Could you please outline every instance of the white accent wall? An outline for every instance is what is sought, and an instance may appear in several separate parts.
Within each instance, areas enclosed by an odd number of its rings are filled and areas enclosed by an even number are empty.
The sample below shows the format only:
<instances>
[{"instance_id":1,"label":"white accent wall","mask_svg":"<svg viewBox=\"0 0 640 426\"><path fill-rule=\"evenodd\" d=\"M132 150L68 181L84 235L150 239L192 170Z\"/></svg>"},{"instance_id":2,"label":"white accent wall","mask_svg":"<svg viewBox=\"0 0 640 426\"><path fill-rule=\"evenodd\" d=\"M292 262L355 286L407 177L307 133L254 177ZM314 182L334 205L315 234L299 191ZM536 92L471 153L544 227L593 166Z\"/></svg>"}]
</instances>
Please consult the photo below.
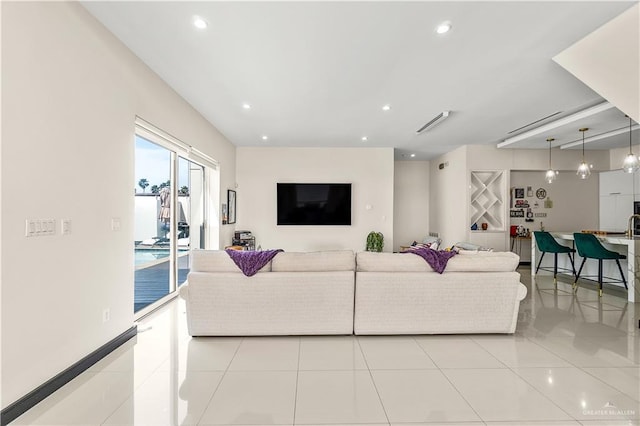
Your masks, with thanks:
<instances>
[{"instance_id":1,"label":"white accent wall","mask_svg":"<svg viewBox=\"0 0 640 426\"><path fill-rule=\"evenodd\" d=\"M510 225L521 225L533 232L540 229L540 222L542 222L546 231L557 232L579 232L583 230L599 230L599 177L596 171L586 180L580 180L574 171L564 171L559 173L556 180L551 184L545 181L545 171L511 171L511 187L523 188L532 187L533 196L524 198L529 202L533 213L546 213L548 217L534 217L534 222L526 222L524 218L510 218ZM537 199L535 191L539 188L544 188L549 199L553 201L552 208L545 208L543 199ZM521 261L530 261L530 241L522 242Z\"/></svg>"},{"instance_id":2,"label":"white accent wall","mask_svg":"<svg viewBox=\"0 0 640 426\"><path fill-rule=\"evenodd\" d=\"M429 161L396 161L394 175L394 251L399 251L400 245L409 245L414 241L421 242L429 232L429 197L430 165Z\"/></svg>"},{"instance_id":3,"label":"white accent wall","mask_svg":"<svg viewBox=\"0 0 640 426\"><path fill-rule=\"evenodd\" d=\"M264 248L281 248L287 251L309 251L343 249L364 250L367 234L371 231L382 232L385 238L385 251L391 251L394 246L393 224L394 220L394 154L392 148L287 148L237 147L237 218L236 229L252 231L256 238L256 244ZM278 226L276 213L276 183L352 183L352 226Z\"/></svg>"},{"instance_id":4,"label":"white accent wall","mask_svg":"<svg viewBox=\"0 0 640 426\"><path fill-rule=\"evenodd\" d=\"M462 146L436 159L431 161L430 172L430 231L439 232L444 247L450 246L459 241L467 241L468 235L466 222L468 205L467 188L468 173L467 164L467 152L468 146ZM441 163L443 168L438 168Z\"/></svg>"},{"instance_id":5,"label":"white accent wall","mask_svg":"<svg viewBox=\"0 0 640 426\"><path fill-rule=\"evenodd\" d=\"M635 120L640 123L640 5L637 4L554 57L553 60L559 64L599 94Z\"/></svg>"},{"instance_id":6,"label":"white accent wall","mask_svg":"<svg viewBox=\"0 0 640 426\"><path fill-rule=\"evenodd\" d=\"M548 150L499 149L489 145L467 145L459 148L431 161L430 176L430 231L439 232L444 244L449 246L459 241L468 241L483 245L487 245L479 240L472 241L469 220L469 211L468 177L471 170L506 170L508 175L514 170L527 171L545 171L548 167ZM570 175L580 162L582 157L582 150L563 150L555 149L553 153L553 167L562 170L566 170ZM594 164L591 179L598 181L597 171L609 170L610 158L610 151L591 150L586 152L587 162ZM597 188L595 194L590 185L581 185L580 179L574 179L572 184L567 190L574 191L577 196L598 198ZM499 250L509 249L509 220L507 216L504 234L500 241L490 245ZM574 214L573 210L561 210L567 221ZM507 187L505 198L509 203L508 189L515 185L511 182ZM445 164L444 168L440 169L438 164ZM595 210L597 224L597 203ZM491 236L497 238L496 234Z\"/></svg>"},{"instance_id":7,"label":"white accent wall","mask_svg":"<svg viewBox=\"0 0 640 426\"><path fill-rule=\"evenodd\" d=\"M235 147L76 2L2 2L2 146L1 169L2 237L1 269L2 289L1 323L2 407L6 406L133 326L134 118L138 116L220 161L220 185L224 190L235 182ZM25 238L26 218L37 219L71 219L71 235L61 236L59 221L57 236ZM224 227L220 241L231 239L233 227ZM111 231L112 217L121 221L120 231ZM110 308L111 319L103 324L102 311Z\"/></svg>"}]
</instances>

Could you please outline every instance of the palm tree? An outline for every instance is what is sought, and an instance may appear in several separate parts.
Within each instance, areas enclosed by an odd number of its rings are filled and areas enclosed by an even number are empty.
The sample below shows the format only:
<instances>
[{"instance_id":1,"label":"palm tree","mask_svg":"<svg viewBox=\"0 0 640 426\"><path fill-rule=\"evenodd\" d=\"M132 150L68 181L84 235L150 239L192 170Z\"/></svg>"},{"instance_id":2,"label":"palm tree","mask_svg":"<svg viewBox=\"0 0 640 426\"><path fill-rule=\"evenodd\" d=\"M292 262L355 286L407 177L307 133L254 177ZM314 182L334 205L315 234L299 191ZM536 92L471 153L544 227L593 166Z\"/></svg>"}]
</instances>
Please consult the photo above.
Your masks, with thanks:
<instances>
[{"instance_id":1,"label":"palm tree","mask_svg":"<svg viewBox=\"0 0 640 426\"><path fill-rule=\"evenodd\" d=\"M146 189L149 185L149 183L147 179L145 178L143 178L139 180L138 185L139 186L143 189L143 193L146 192Z\"/></svg>"}]
</instances>

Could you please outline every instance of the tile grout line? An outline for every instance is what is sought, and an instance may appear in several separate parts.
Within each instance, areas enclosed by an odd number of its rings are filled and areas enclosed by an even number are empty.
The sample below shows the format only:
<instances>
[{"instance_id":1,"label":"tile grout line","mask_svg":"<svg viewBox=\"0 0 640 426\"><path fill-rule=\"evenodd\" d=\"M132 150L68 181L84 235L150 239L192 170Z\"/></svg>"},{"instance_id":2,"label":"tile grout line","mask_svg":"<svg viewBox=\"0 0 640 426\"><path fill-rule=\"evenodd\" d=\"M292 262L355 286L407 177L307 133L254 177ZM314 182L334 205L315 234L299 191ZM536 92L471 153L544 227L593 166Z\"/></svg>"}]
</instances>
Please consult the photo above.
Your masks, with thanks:
<instances>
[{"instance_id":1,"label":"tile grout line","mask_svg":"<svg viewBox=\"0 0 640 426\"><path fill-rule=\"evenodd\" d=\"M385 407L383 402L379 391L374 378L373 374L366 357L365 352L362 348L359 336L356 336L356 340L358 344L358 347L360 350L369 374L371 380L375 390L384 413L387 420L387 425L391 426L391 423ZM354 372L356 371L358 370L354 370Z\"/></svg>"},{"instance_id":2,"label":"tile grout line","mask_svg":"<svg viewBox=\"0 0 640 426\"><path fill-rule=\"evenodd\" d=\"M214 397L216 393L220 387L228 371L230 366L238 352L245 339L246 338L242 337L237 347L226 368L223 373L223 374L211 395L208 402L206 404L202 413L197 420L196 425L200 425L203 418Z\"/></svg>"},{"instance_id":3,"label":"tile grout line","mask_svg":"<svg viewBox=\"0 0 640 426\"><path fill-rule=\"evenodd\" d=\"M156 368L149 372L149 374L142 380L138 386L134 386L134 388L131 393L127 398L105 417L105 419L99 424L105 425L108 420L126 403L129 398L133 398L136 392L157 372L164 363L168 361L169 356L168 354L164 360L160 362ZM140 343L136 340L136 343L128 350L135 350L135 346ZM135 353L134 356L134 368L132 372L135 376ZM110 373L129 373L127 372L120 372L112 371ZM99 371L108 373L110 371Z\"/></svg>"},{"instance_id":4,"label":"tile grout line","mask_svg":"<svg viewBox=\"0 0 640 426\"><path fill-rule=\"evenodd\" d=\"M634 398L621 389L614 385L606 382L602 379L588 371L581 369L584 373L590 376L607 386L613 389L632 400L637 401L635 402L640 402L640 398ZM611 368L619 370L621 368L635 368L633 367L619 367L613 366L615 367L588 367L586 368L598 369Z\"/></svg>"},{"instance_id":5,"label":"tile grout line","mask_svg":"<svg viewBox=\"0 0 640 426\"><path fill-rule=\"evenodd\" d=\"M294 397L294 403L293 412L292 425L296 424L297 398L298 398L298 389L299 379L300 367L301 349L302 337L298 337L299 342L298 349L298 359L296 373L296 377Z\"/></svg>"},{"instance_id":6,"label":"tile grout line","mask_svg":"<svg viewBox=\"0 0 640 426\"><path fill-rule=\"evenodd\" d=\"M534 386L517 373L514 368L503 362L508 370L509 370L544 398L548 400L562 412L566 414L573 420L578 421L578 419L576 419L569 413L564 410L549 397L548 397L540 391ZM523 336L524 339L557 357L564 361L568 363L572 367L563 367L566 368L579 368L567 360L553 352L547 349L530 339L526 336ZM561 368L559 367L538 367L541 368ZM482 347L479 343L477 344Z\"/></svg>"},{"instance_id":7,"label":"tile grout line","mask_svg":"<svg viewBox=\"0 0 640 426\"><path fill-rule=\"evenodd\" d=\"M575 417L561 407L550 397L549 397L539 390L532 384L514 370L515 367L507 366L507 368L521 380L524 382L544 398L551 402L555 406L562 412L569 416L572 420L580 422ZM566 368L580 368L569 362L563 358L558 356L553 352L532 341L526 336L525 339L547 351L558 357L563 360L569 363L573 367L563 367ZM536 367L539 368L563 368L561 367ZM520 367L523 368L532 368L530 367Z\"/></svg>"},{"instance_id":8,"label":"tile grout line","mask_svg":"<svg viewBox=\"0 0 640 426\"><path fill-rule=\"evenodd\" d=\"M429 355L424 347L416 340L415 336L412 336L415 342L425 354L433 363L442 376L450 383L453 388L458 394L472 410L479 419L485 424L486 424L485 420L482 418L476 410L460 391L453 383L450 379L440 367L433 360Z\"/></svg>"}]
</instances>

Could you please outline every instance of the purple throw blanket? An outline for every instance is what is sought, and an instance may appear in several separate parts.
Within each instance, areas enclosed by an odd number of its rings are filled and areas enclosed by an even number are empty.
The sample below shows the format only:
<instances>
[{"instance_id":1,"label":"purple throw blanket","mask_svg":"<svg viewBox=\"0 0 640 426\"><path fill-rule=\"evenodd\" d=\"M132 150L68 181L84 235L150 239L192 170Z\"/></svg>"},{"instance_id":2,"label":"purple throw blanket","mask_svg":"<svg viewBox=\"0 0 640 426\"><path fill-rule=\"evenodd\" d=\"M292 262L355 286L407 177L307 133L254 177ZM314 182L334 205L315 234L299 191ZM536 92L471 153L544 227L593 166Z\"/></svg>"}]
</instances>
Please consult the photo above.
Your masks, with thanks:
<instances>
[{"instance_id":1,"label":"purple throw blanket","mask_svg":"<svg viewBox=\"0 0 640 426\"><path fill-rule=\"evenodd\" d=\"M412 253L417 255L423 258L432 268L436 272L442 274L446 266L449 259L457 254L455 251L439 251L428 248L420 247L403 252L406 253Z\"/></svg>"},{"instance_id":2,"label":"purple throw blanket","mask_svg":"<svg viewBox=\"0 0 640 426\"><path fill-rule=\"evenodd\" d=\"M271 260L278 253L284 251L280 249L259 251L243 251L227 249L225 250L234 262L244 274L249 277L253 276Z\"/></svg>"}]
</instances>

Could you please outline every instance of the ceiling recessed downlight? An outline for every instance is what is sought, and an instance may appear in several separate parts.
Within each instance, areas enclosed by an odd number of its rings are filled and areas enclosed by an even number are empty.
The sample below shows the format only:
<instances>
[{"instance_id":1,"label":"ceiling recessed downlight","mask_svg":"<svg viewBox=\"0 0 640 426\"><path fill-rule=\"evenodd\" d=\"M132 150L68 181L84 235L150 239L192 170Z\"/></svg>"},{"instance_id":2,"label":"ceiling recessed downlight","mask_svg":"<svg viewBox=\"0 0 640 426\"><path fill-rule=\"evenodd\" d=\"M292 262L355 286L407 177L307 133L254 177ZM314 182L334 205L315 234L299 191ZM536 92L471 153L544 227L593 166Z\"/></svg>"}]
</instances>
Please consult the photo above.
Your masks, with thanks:
<instances>
[{"instance_id":1,"label":"ceiling recessed downlight","mask_svg":"<svg viewBox=\"0 0 640 426\"><path fill-rule=\"evenodd\" d=\"M444 34L450 31L452 27L451 23L448 21L444 21L446 22L443 22L436 27L436 33L440 34Z\"/></svg>"},{"instance_id":2,"label":"ceiling recessed downlight","mask_svg":"<svg viewBox=\"0 0 640 426\"><path fill-rule=\"evenodd\" d=\"M263 135L262 138L263 142L264 141L268 140L268 136L267 135Z\"/></svg>"},{"instance_id":3,"label":"ceiling recessed downlight","mask_svg":"<svg viewBox=\"0 0 640 426\"><path fill-rule=\"evenodd\" d=\"M413 158L417 155L413 153L409 155L411 156L409 157Z\"/></svg>"},{"instance_id":4,"label":"ceiling recessed downlight","mask_svg":"<svg viewBox=\"0 0 640 426\"><path fill-rule=\"evenodd\" d=\"M199 29L205 29L208 27L208 23L202 18L198 16L194 16L192 21L194 26Z\"/></svg>"},{"instance_id":5,"label":"ceiling recessed downlight","mask_svg":"<svg viewBox=\"0 0 640 426\"><path fill-rule=\"evenodd\" d=\"M386 105L382 106L382 110L385 111L389 111L391 108L392 107L388 104L384 104Z\"/></svg>"},{"instance_id":6,"label":"ceiling recessed downlight","mask_svg":"<svg viewBox=\"0 0 640 426\"><path fill-rule=\"evenodd\" d=\"M367 141L368 139L368 137L366 136L364 136L360 139L363 141Z\"/></svg>"},{"instance_id":7,"label":"ceiling recessed downlight","mask_svg":"<svg viewBox=\"0 0 640 426\"><path fill-rule=\"evenodd\" d=\"M251 105L247 103L243 103L242 105L243 109L247 110L251 109Z\"/></svg>"}]
</instances>

